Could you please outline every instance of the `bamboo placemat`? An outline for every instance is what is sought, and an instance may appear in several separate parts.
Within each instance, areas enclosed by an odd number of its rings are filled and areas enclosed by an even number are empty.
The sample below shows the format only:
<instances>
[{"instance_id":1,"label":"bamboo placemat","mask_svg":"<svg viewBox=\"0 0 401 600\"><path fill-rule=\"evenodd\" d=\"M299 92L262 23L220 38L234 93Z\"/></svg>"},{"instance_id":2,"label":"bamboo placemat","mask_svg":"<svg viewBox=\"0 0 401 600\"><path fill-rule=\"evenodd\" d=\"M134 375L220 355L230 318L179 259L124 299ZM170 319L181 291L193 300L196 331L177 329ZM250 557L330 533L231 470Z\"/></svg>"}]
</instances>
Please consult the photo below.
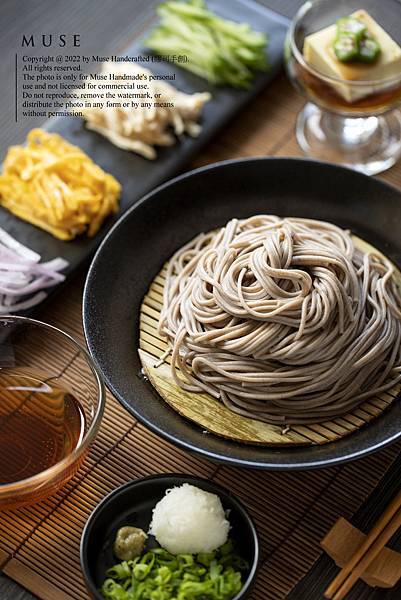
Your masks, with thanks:
<instances>
[{"instance_id":1,"label":"bamboo placemat","mask_svg":"<svg viewBox=\"0 0 401 600\"><path fill-rule=\"evenodd\" d=\"M262 545L261 569L251 600L278 600L286 598L294 586L309 570L320 554L319 541L340 515L350 518L381 480L401 449L400 443L358 462L324 470L296 473L272 473L219 466L188 454L158 438L137 422L108 393L106 411L100 432L88 458L78 475L58 494L38 505L0 514L0 565L5 573L44 600L84 600L87 596L79 566L79 546L81 530L90 512L103 496L117 486L133 478L155 473L176 471L192 473L213 479L230 488L249 508L256 522ZM235 124L229 126L197 161L195 166L226 158L257 155L300 155L293 134L295 115L303 102L282 76L252 103ZM49 306L45 307L39 317L68 331L82 341L81 312L82 277L68 286ZM401 164L387 172L383 178L401 187Z\"/></svg>"}]
</instances>

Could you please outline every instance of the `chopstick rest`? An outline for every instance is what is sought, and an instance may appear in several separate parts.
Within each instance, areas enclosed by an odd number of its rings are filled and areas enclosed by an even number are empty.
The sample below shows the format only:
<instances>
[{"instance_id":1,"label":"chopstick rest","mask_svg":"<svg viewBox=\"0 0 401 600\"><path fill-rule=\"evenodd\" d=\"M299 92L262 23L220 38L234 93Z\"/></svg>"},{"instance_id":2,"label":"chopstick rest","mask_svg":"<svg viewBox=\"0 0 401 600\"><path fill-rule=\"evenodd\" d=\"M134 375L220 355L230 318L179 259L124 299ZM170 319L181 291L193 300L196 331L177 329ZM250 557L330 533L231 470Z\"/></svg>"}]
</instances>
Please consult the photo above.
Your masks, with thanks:
<instances>
[{"instance_id":1,"label":"chopstick rest","mask_svg":"<svg viewBox=\"0 0 401 600\"><path fill-rule=\"evenodd\" d=\"M366 534L363 533L345 519L341 517L327 534L321 542L321 546L325 551L335 562L340 567L346 565L355 553L362 545L366 538ZM360 578L370 586L374 587L389 588L395 586L401 576L401 554L388 548L384 547L373 561L369 565Z\"/></svg>"}]
</instances>

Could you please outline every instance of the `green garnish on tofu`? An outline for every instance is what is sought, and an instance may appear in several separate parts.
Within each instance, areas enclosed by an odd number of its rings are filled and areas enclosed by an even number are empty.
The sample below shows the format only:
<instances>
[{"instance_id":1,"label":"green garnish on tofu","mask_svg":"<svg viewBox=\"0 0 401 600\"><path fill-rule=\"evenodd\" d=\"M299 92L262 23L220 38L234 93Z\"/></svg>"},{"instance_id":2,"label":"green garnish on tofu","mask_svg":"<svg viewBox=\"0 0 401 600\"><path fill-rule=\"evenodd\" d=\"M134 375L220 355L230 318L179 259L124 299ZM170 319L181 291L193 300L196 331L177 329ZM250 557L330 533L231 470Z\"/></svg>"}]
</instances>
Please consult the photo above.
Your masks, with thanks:
<instances>
[{"instance_id":1,"label":"green garnish on tofu","mask_svg":"<svg viewBox=\"0 0 401 600\"><path fill-rule=\"evenodd\" d=\"M344 17L337 20L337 33L333 45L334 51L338 59L342 62L360 62L371 63L375 62L379 55L381 50L380 46L376 39L372 36L363 22L353 17Z\"/></svg>"}]
</instances>

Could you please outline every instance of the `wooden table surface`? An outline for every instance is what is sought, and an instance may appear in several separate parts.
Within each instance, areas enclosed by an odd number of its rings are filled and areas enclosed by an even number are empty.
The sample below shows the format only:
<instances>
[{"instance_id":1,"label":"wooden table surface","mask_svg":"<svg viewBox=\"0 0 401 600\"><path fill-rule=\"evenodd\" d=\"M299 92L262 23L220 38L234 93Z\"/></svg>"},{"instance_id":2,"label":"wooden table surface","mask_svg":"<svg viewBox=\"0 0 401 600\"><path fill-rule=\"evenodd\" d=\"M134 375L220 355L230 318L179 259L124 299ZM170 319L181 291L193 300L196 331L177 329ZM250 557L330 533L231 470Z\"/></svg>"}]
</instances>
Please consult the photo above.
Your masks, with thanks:
<instances>
[{"instance_id":1,"label":"wooden table surface","mask_svg":"<svg viewBox=\"0 0 401 600\"><path fill-rule=\"evenodd\" d=\"M219 160L244 156L301 156L301 152L294 137L294 125L296 116L305 101L291 87L283 73L232 123L228 125L197 159L191 167L195 167ZM7 41L11 43L10 27L17 31L28 27L28 7L35 5L38 13L30 29L41 29L41 18L46 18L46 29L51 31L52 25L62 21L63 15L69 16L68 26L72 31L84 14L85 19L81 27L91 33L91 43L95 49L98 32L102 30L104 37L104 51L109 53L116 44L116 37L105 33L99 13L105 18L110 15L108 27L118 38L118 43L128 41L132 32L132 19L137 23L144 21L149 13L149 7L155 3L144 0L136 2L122 0L112 4L102 0L97 0L96 23L91 22L90 12L87 7L80 9L81 2L56 0L43 2L3 0L0 34L7 32ZM81 297L84 278L80 275L65 288L62 295L56 298L38 317L68 330L74 335L82 338L81 315ZM9 124L9 104L4 101L0 112L1 136L1 149L20 138L29 124L21 123L18 129ZM0 576L0 600L27 600L33 597L6 577ZM401 162L379 177L401 189ZM291 13L299 2L284 1L280 7L283 12ZM0 69L3 84L9 68L2 61ZM21 10L15 21L17 4ZM64 301L68 294L68 309ZM126 19L129 14L131 19L130 25ZM88 3L94 7L94 0Z\"/></svg>"}]
</instances>

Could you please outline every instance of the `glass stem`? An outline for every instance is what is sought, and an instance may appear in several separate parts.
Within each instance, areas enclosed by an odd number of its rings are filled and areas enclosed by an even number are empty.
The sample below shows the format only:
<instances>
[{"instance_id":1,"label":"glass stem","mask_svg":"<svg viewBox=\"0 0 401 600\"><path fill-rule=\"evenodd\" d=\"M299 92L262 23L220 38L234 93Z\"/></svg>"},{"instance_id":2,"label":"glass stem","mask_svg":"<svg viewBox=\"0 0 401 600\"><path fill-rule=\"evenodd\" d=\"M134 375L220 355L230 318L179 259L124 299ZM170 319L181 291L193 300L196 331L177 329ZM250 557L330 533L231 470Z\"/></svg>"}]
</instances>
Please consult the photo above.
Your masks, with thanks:
<instances>
[{"instance_id":1,"label":"glass stem","mask_svg":"<svg viewBox=\"0 0 401 600\"><path fill-rule=\"evenodd\" d=\"M347 117L327 111L322 111L321 127L330 143L336 146L354 146L367 143L372 136L376 131L379 125L379 118L374 116L364 117Z\"/></svg>"}]
</instances>

